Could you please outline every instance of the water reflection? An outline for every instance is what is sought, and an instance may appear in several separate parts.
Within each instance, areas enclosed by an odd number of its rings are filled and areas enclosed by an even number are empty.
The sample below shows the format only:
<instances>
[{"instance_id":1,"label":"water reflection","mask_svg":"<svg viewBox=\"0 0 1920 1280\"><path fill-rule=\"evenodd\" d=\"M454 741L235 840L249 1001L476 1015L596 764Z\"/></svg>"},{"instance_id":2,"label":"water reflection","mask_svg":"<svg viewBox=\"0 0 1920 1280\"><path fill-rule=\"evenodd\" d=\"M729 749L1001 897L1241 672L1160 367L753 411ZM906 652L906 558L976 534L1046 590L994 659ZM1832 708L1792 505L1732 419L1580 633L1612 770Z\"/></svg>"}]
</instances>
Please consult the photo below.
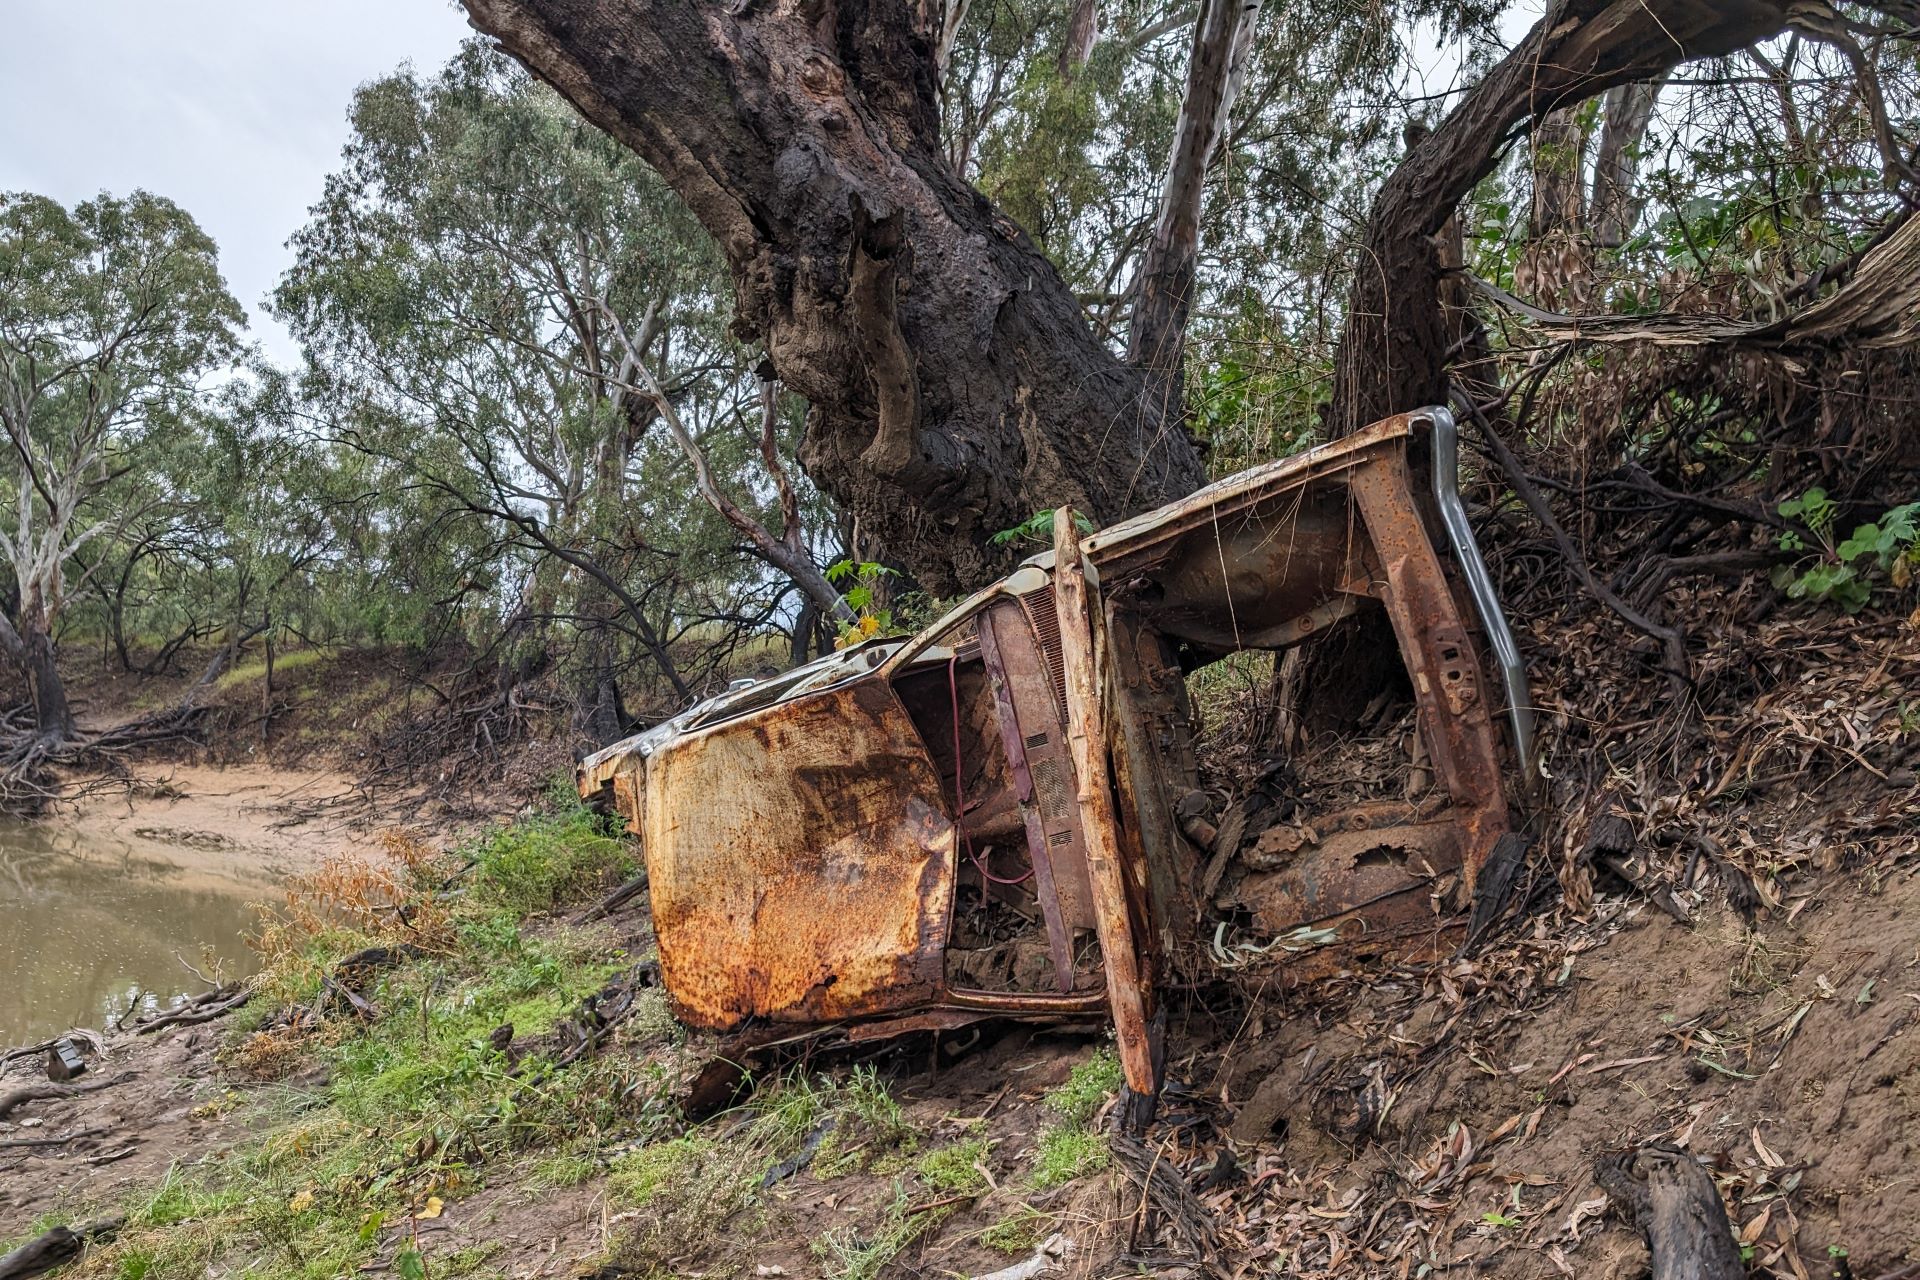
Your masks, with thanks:
<instances>
[{"instance_id":1,"label":"water reflection","mask_svg":"<svg viewBox=\"0 0 1920 1280\"><path fill-rule=\"evenodd\" d=\"M273 890L257 859L242 851L163 832L131 831L123 836L80 835L56 826L0 821L0 1046L36 1041L74 1025L101 1027L120 1017L138 993L148 1005L167 1004L177 994L204 989L180 958L205 971L210 959L225 978L250 974L257 963L242 940L253 919L249 904L270 898Z\"/></svg>"}]
</instances>

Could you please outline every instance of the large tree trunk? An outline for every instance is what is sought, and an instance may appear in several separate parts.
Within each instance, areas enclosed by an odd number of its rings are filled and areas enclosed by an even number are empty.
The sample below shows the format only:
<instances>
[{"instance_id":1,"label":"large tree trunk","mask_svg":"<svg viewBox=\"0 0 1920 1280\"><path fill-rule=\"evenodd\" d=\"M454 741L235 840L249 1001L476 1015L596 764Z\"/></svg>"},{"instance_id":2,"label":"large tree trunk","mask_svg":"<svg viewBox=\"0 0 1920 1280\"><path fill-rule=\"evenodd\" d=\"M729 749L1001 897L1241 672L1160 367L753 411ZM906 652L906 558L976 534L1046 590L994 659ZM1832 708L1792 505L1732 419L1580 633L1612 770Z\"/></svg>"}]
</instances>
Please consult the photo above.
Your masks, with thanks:
<instances>
[{"instance_id":1,"label":"large tree trunk","mask_svg":"<svg viewBox=\"0 0 1920 1280\"><path fill-rule=\"evenodd\" d=\"M778 377L813 406L800 456L809 474L936 595L989 578L1001 564L988 539L1046 507L1070 504L1106 521L1188 492L1204 478L1197 446L1143 390L1143 378L1095 339L1067 285L1027 236L952 172L938 145L936 7L900 0L690 4L682 0L463 0L473 21L598 124L651 162L721 245L735 278L738 335L764 342Z\"/></svg>"},{"instance_id":2,"label":"large tree trunk","mask_svg":"<svg viewBox=\"0 0 1920 1280\"><path fill-rule=\"evenodd\" d=\"M67 695L57 669L52 639L44 625L29 624L22 637L26 650L25 670L36 715L36 725L41 737L63 742L73 738L75 727Z\"/></svg>"},{"instance_id":3,"label":"large tree trunk","mask_svg":"<svg viewBox=\"0 0 1920 1280\"><path fill-rule=\"evenodd\" d=\"M1606 95L1601 126L1601 139L1595 161L1589 210L1592 243L1599 248L1617 249L1626 243L1639 219L1644 204L1636 191L1642 144L1650 126L1663 81L1652 81L1617 86Z\"/></svg>"},{"instance_id":4,"label":"large tree trunk","mask_svg":"<svg viewBox=\"0 0 1920 1280\"><path fill-rule=\"evenodd\" d=\"M75 736L75 726L64 686L57 669L49 619L39 604L39 591L30 592L21 609L19 627L0 614L0 650L20 671L26 682L30 699L34 707L37 734L54 742L66 742Z\"/></svg>"},{"instance_id":5,"label":"large tree trunk","mask_svg":"<svg viewBox=\"0 0 1920 1280\"><path fill-rule=\"evenodd\" d=\"M1473 187L1494 170L1507 146L1532 121L1619 85L1658 78L1683 61L1733 52L1782 30L1787 22L1788 0L1556 0L1536 27L1431 133L1414 145L1377 194L1350 293L1348 321L1337 358L1330 428L1342 434L1392 414L1447 399L1448 328L1439 299L1440 269L1434 237Z\"/></svg>"}]
</instances>

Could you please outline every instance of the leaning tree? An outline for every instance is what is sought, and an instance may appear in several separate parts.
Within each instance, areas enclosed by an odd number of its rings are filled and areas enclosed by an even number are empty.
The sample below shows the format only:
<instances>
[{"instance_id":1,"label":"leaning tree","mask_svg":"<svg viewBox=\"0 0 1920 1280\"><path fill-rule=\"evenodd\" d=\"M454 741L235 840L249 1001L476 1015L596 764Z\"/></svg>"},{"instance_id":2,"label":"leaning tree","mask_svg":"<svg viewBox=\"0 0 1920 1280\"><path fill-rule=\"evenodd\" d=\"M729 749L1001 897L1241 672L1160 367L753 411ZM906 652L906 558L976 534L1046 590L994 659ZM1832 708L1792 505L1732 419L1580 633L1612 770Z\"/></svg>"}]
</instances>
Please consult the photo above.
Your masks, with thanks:
<instances>
[{"instance_id":1,"label":"leaning tree","mask_svg":"<svg viewBox=\"0 0 1920 1280\"><path fill-rule=\"evenodd\" d=\"M940 77L964 6L882 0L864 5L597 3L592 0L466 0L472 20L602 127L637 151L663 175L720 245L734 277L737 334L763 344L775 373L812 405L801 457L809 475L931 590L943 593L992 573L991 535L1063 502L1109 520L1188 492L1205 478L1201 451L1184 427L1179 382L1195 267L1202 180L1221 138L1259 4L1209 2L1193 29L1195 55L1160 216L1139 266L1132 349L1122 357L1097 336L1060 273L1023 230L960 177L940 138Z\"/></svg>"}]
</instances>

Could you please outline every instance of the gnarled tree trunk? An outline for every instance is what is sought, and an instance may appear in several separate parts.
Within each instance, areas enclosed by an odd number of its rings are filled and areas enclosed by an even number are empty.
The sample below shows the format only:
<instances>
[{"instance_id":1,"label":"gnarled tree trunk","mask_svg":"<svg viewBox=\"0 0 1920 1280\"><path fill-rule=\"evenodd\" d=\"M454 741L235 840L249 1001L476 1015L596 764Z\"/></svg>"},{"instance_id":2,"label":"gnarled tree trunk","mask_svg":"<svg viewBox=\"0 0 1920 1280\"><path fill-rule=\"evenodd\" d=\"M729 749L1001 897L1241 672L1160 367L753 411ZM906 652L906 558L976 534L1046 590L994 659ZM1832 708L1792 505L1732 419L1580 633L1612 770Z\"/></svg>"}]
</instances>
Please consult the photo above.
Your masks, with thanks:
<instances>
[{"instance_id":1,"label":"gnarled tree trunk","mask_svg":"<svg viewBox=\"0 0 1920 1280\"><path fill-rule=\"evenodd\" d=\"M1022 231L952 172L938 144L936 93L939 7L898 0L690 4L682 0L463 0L473 21L600 125L651 162L722 246L736 283L737 333L764 342L778 378L812 404L801 457L808 474L937 594L988 578L1001 566L989 538L1045 507L1070 504L1106 521L1188 492L1204 479L1198 449L1136 371L1099 343L1062 278Z\"/></svg>"}]
</instances>

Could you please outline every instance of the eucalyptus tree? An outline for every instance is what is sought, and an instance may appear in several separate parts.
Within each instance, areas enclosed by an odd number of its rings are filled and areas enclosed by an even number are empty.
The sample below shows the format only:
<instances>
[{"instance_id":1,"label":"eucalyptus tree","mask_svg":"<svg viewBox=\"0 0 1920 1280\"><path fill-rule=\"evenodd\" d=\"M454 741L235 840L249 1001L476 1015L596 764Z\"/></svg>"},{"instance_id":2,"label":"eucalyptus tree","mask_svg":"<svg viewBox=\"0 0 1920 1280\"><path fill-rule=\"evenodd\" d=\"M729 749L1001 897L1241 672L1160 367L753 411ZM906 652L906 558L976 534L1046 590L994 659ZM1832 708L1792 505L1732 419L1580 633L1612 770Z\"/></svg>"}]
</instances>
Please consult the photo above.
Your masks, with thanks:
<instances>
[{"instance_id":1,"label":"eucalyptus tree","mask_svg":"<svg viewBox=\"0 0 1920 1280\"><path fill-rule=\"evenodd\" d=\"M759 414L706 414L715 407L758 404L750 354L725 333L726 290L717 255L677 197L645 166L509 62L473 41L437 77L397 74L364 86L355 96L344 162L293 242L297 260L274 294L274 306L308 351L310 392L335 438L387 461L533 558L505 614L577 622L595 645L608 629L630 635L677 692L689 689L671 643L676 620L648 570L667 570L680 553L748 535L748 551L776 564L804 588L826 586L794 538L755 539L764 507L781 505L770 481L751 477ZM694 438L684 420L715 418L709 437Z\"/></svg>"},{"instance_id":2,"label":"eucalyptus tree","mask_svg":"<svg viewBox=\"0 0 1920 1280\"><path fill-rule=\"evenodd\" d=\"M62 610L89 570L82 553L112 540L170 501L163 489L129 483L160 442L202 429L216 383L241 355L237 336L245 319L218 272L215 245L186 212L161 197L138 191L124 199L103 195L69 209L44 196L0 194L0 425L5 429L7 465L0 472L0 550L11 566L18 598L12 619L0 614L0 650L24 672L40 736L56 743L74 736L73 716L56 666L53 638ZM69 581L69 567L78 564L79 580Z\"/></svg>"}]
</instances>

